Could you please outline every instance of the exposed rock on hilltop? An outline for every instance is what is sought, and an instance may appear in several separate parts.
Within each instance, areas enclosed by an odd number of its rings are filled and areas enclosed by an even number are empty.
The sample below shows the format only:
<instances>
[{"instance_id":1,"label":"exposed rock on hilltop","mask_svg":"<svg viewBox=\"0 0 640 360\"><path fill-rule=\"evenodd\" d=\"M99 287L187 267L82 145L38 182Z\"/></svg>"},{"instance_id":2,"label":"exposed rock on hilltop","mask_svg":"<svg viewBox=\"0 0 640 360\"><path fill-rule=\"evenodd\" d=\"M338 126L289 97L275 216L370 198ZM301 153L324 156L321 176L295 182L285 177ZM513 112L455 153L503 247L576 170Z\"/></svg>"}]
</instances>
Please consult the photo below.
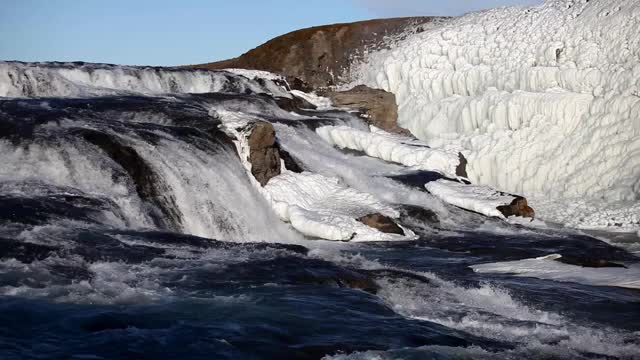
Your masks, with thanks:
<instances>
[{"instance_id":1,"label":"exposed rock on hilltop","mask_svg":"<svg viewBox=\"0 0 640 360\"><path fill-rule=\"evenodd\" d=\"M404 31L421 32L421 25L443 18L425 17L412 17L374 20L314 27L292 32L273 39L262 45L236 58L212 63L187 66L193 68L219 69L230 68L238 68L268 71L285 75L292 86L302 90L307 90L334 85L349 71L351 64L359 59L365 51L385 47L385 38L394 37L402 38Z\"/></svg>"}]
</instances>

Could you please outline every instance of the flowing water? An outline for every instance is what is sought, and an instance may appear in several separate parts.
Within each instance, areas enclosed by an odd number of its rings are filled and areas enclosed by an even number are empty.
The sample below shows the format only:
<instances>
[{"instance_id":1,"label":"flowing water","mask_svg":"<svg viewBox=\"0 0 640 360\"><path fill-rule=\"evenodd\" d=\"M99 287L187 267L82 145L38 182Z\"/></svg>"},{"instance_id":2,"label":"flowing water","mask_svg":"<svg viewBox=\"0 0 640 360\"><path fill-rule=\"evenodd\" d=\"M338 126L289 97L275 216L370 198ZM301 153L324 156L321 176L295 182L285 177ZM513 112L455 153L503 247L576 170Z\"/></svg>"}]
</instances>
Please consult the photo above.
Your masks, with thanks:
<instances>
[{"instance_id":1,"label":"flowing water","mask_svg":"<svg viewBox=\"0 0 640 360\"><path fill-rule=\"evenodd\" d=\"M423 184L434 174L412 172L401 166L332 148L312 130L321 123L366 127L355 115L338 111L301 111L295 116L279 108L273 100L278 85L228 74L79 65L2 63L12 80L5 80L0 108L0 359L110 359L329 358L342 359L609 358L640 359L640 291L633 289L473 271L474 265L535 258L557 253L570 258L595 257L634 269L640 262L632 253L591 236L565 229L514 225L447 206L424 191ZM219 109L241 112L274 123L280 144L306 170L340 178L350 186L392 204L401 212L401 223L421 236L416 241L385 243L331 242L306 238L281 221L249 179L230 138L220 129Z\"/></svg>"}]
</instances>

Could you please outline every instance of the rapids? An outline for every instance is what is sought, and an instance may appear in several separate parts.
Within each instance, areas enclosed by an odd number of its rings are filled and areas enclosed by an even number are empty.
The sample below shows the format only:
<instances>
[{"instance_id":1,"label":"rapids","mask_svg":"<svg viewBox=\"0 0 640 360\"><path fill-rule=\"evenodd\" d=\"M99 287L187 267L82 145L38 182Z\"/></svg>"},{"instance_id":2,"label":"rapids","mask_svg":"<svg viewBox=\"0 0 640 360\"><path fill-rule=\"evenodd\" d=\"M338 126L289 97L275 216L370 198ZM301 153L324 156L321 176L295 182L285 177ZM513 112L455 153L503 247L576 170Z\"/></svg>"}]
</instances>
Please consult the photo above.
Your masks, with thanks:
<instances>
[{"instance_id":1,"label":"rapids","mask_svg":"<svg viewBox=\"0 0 640 360\"><path fill-rule=\"evenodd\" d=\"M1 63L0 70L0 155L0 319L0 359L21 359L294 358L306 359L423 358L609 358L632 359L640 357L640 292L636 289L597 285L570 279L547 279L521 274L475 271L475 266L536 258L554 254L578 261L594 258L627 267L614 269L624 275L640 263L633 253L588 234L539 222L518 224L473 213L449 205L428 193L423 184L443 177L439 174L332 147L315 130L325 125L368 131L365 122L353 113L324 108L285 110L278 105L279 99L293 96L283 81L246 74L85 64L47 64ZM273 123L280 146L307 172L339 179L340 184L394 209L402 226L417 234L417 240L363 243L326 241L302 235L279 217L266 195L249 176L235 140L224 127L229 115ZM589 270L606 273L614 268L594 268Z\"/></svg>"}]
</instances>

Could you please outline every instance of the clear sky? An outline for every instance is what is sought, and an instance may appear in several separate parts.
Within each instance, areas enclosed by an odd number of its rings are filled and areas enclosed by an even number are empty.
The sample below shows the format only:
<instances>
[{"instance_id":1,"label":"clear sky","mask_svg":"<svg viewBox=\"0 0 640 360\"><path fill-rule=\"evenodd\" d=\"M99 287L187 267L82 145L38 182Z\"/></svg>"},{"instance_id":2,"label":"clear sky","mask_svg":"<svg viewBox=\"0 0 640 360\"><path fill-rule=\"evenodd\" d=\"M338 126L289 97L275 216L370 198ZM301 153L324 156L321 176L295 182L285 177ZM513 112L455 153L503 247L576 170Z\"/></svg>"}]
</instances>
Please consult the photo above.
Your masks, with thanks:
<instances>
[{"instance_id":1,"label":"clear sky","mask_svg":"<svg viewBox=\"0 0 640 360\"><path fill-rule=\"evenodd\" d=\"M380 17L425 15L457 15L472 10L511 4L537 3L543 0L155 0L0 0L0 60L45 61L80 61L148 65L178 65L209 62L234 57L276 36L305 27L340 22L348 22Z\"/></svg>"}]
</instances>

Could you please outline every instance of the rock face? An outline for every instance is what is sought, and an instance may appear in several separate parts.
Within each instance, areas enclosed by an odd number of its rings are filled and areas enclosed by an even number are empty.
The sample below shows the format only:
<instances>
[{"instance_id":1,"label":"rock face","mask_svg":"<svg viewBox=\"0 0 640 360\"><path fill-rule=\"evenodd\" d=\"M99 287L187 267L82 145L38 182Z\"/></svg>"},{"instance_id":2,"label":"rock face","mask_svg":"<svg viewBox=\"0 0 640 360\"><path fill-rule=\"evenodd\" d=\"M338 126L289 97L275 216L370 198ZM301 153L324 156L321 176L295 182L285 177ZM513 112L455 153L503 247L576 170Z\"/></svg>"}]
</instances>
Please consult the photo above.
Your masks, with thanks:
<instances>
[{"instance_id":1,"label":"rock face","mask_svg":"<svg viewBox=\"0 0 640 360\"><path fill-rule=\"evenodd\" d=\"M278 146L276 142L275 131L272 124L262 121L258 121L252 125L252 129L248 137L248 142L250 149L249 161L252 165L251 172L258 182L264 187L270 179L281 173L281 160Z\"/></svg>"},{"instance_id":2,"label":"rock face","mask_svg":"<svg viewBox=\"0 0 640 360\"><path fill-rule=\"evenodd\" d=\"M360 111L366 118L368 123L386 131L407 136L412 136L409 131L398 126L397 122L398 116L398 110L396 102L396 98L394 94L380 89L373 89L363 85L359 85L347 91L328 91L321 94L331 99L334 106L351 108Z\"/></svg>"},{"instance_id":3,"label":"rock face","mask_svg":"<svg viewBox=\"0 0 640 360\"><path fill-rule=\"evenodd\" d=\"M212 63L187 66L191 68L222 69L227 68L242 68L268 71L284 75L293 88L305 91L338 84L349 72L352 64L362 58L363 51L383 48L385 44L385 39L396 38L401 39L404 31L419 32L420 26L443 18L423 17L402 18L373 20L344 24L338 24L315 27L295 31L273 39L262 45L236 58Z\"/></svg>"},{"instance_id":4,"label":"rock face","mask_svg":"<svg viewBox=\"0 0 640 360\"><path fill-rule=\"evenodd\" d=\"M527 200L520 196L516 196L512 203L508 205L498 207L497 209L506 217L514 216L518 216L528 218L535 218L535 212L528 204Z\"/></svg>"},{"instance_id":5,"label":"rock face","mask_svg":"<svg viewBox=\"0 0 640 360\"><path fill-rule=\"evenodd\" d=\"M366 225L376 229L384 233L398 234L404 236L405 234L403 230L390 218L381 214L372 214L356 219Z\"/></svg>"}]
</instances>

